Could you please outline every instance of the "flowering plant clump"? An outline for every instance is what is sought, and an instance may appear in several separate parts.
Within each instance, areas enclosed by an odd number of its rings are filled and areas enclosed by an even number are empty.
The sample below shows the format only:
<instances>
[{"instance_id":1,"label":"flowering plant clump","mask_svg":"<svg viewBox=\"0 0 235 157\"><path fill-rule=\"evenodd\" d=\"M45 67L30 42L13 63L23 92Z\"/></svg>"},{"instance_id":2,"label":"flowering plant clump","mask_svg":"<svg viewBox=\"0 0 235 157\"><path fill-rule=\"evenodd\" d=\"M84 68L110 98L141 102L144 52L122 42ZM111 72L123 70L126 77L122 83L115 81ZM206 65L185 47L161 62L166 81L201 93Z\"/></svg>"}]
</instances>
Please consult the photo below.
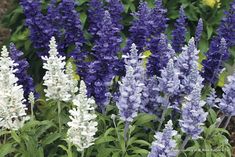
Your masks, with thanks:
<instances>
[{"instance_id":1,"label":"flowering plant clump","mask_svg":"<svg viewBox=\"0 0 235 157\"><path fill-rule=\"evenodd\" d=\"M71 142L77 147L78 151L82 151L87 148L94 144L94 140L95 140L94 136L97 130L97 126L98 124L95 120L96 116L94 112L95 112L95 102L92 98L87 98L86 94L87 92L85 84L82 80L80 86L79 94L75 96L74 100L73 98L73 103L76 107L68 111L71 115L70 117L71 121L67 123L70 128L69 127L67 134L68 136L68 140Z\"/></svg>"},{"instance_id":2,"label":"flowering plant clump","mask_svg":"<svg viewBox=\"0 0 235 157\"><path fill-rule=\"evenodd\" d=\"M3 47L0 56L0 156L45 157L138 157L232 157L232 141L230 135L234 128L231 123L235 117L235 99L234 48L235 0L213 1L194 3L188 0L179 1L143 0L138 1L130 0L22 0L14 2L16 8L2 20L12 31L12 38L4 43L11 43Z\"/></svg>"},{"instance_id":3,"label":"flowering plant clump","mask_svg":"<svg viewBox=\"0 0 235 157\"><path fill-rule=\"evenodd\" d=\"M1 89L0 94L0 109L1 107L0 114L0 128L3 129L17 130L24 126L25 121L29 119L26 113L27 108L26 107L24 103L25 102L24 95L23 87L17 83L18 79L15 74L18 69L14 68L18 65L10 57L6 47L4 46L2 49L0 60L0 85Z\"/></svg>"},{"instance_id":4,"label":"flowering plant clump","mask_svg":"<svg viewBox=\"0 0 235 157\"><path fill-rule=\"evenodd\" d=\"M43 66L43 68L47 70L45 75L43 78L44 82L43 86L44 84L47 88L45 90L46 95L48 99L51 99L63 101L68 101L71 99L71 95L69 92L70 88L69 84L69 80L68 76L65 72L65 57L59 56L59 54L56 47L56 42L54 37L53 36L50 42L50 45L49 57L46 56L41 58L45 61L46 61Z\"/></svg>"},{"instance_id":5,"label":"flowering plant clump","mask_svg":"<svg viewBox=\"0 0 235 157\"><path fill-rule=\"evenodd\" d=\"M151 151L148 156L149 157L160 157L162 156L173 157L177 156L176 147L177 145L176 140L173 139L173 137L177 135L177 130L176 132L173 128L173 124L171 120L169 120L165 126L165 129L164 127L163 132L156 132L154 138L157 140L152 143L152 146Z\"/></svg>"}]
</instances>

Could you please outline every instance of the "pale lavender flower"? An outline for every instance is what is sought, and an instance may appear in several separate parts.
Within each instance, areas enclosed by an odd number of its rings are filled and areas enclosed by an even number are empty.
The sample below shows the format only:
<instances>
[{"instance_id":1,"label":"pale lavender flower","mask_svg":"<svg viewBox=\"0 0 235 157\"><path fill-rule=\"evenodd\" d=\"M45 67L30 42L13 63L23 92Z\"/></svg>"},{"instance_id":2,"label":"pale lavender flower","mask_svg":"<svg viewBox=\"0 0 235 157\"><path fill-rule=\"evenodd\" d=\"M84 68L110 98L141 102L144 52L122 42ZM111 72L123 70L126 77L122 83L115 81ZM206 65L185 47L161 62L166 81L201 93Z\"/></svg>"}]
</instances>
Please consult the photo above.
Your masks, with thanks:
<instances>
[{"instance_id":1,"label":"pale lavender flower","mask_svg":"<svg viewBox=\"0 0 235 157\"><path fill-rule=\"evenodd\" d=\"M141 93L143 89L143 79L141 78L141 74L138 73L144 71L142 66L142 62L139 58L135 44L133 44L132 47L131 52L125 60L126 66L125 64L126 69L126 73L125 77L123 77L121 82L119 83L120 85L119 89L120 95L117 102L117 107L118 107L121 118L123 120L127 123L128 123L132 122L134 117L136 117L140 107L141 103Z\"/></svg>"},{"instance_id":2,"label":"pale lavender flower","mask_svg":"<svg viewBox=\"0 0 235 157\"><path fill-rule=\"evenodd\" d=\"M148 156L149 157L175 157L177 156L177 152L176 150L177 144L175 139L173 138L178 134L176 133L178 132L173 129L173 125L171 120L169 120L167 124L166 124L164 129L163 132L156 132L155 136L154 136L156 140L152 143L151 151Z\"/></svg>"},{"instance_id":3,"label":"pale lavender flower","mask_svg":"<svg viewBox=\"0 0 235 157\"><path fill-rule=\"evenodd\" d=\"M192 91L188 97L186 97L186 101L183 105L182 112L182 116L180 120L179 119L179 124L181 128L181 130L185 133L190 137L192 137L192 139L196 139L200 138L200 135L203 130L202 125L203 127L204 123L206 120L208 113L204 111L202 107L204 106L205 102L201 100L201 97L202 81L198 81L195 85Z\"/></svg>"},{"instance_id":4,"label":"pale lavender flower","mask_svg":"<svg viewBox=\"0 0 235 157\"><path fill-rule=\"evenodd\" d=\"M196 28L195 37L195 42L198 47L198 45L203 31L203 22L201 18L200 18L198 22L198 24Z\"/></svg>"},{"instance_id":5,"label":"pale lavender flower","mask_svg":"<svg viewBox=\"0 0 235 157\"><path fill-rule=\"evenodd\" d=\"M224 93L219 105L220 108L223 113L228 116L234 116L235 114L235 72L233 75L228 77L228 82L223 88Z\"/></svg>"}]
</instances>

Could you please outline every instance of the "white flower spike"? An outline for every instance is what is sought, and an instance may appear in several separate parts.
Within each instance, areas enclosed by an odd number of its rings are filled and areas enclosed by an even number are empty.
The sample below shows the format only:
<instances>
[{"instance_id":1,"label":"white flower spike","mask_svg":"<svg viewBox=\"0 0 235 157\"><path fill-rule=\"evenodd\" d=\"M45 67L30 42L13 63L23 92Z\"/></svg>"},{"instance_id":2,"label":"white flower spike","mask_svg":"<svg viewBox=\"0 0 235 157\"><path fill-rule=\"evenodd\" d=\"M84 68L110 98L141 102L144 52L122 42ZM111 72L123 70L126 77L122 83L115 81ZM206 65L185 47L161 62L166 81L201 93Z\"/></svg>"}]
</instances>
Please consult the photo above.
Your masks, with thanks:
<instances>
[{"instance_id":1,"label":"white flower spike","mask_svg":"<svg viewBox=\"0 0 235 157\"><path fill-rule=\"evenodd\" d=\"M24 92L22 86L17 84L18 78L17 78L14 73L18 70L16 69L12 69L18 64L15 64L13 60L9 57L9 53L6 48L5 45L2 49L0 60L0 112L0 128L4 129L17 130L21 128L24 124L25 121L29 119L29 118L26 114L26 109L27 109L24 103L25 100L23 94Z\"/></svg>"},{"instance_id":2,"label":"white flower spike","mask_svg":"<svg viewBox=\"0 0 235 157\"><path fill-rule=\"evenodd\" d=\"M95 111L95 102L92 98L87 98L86 94L87 92L85 84L83 81L81 81L79 94L74 98L73 103L76 106L71 110L69 112L71 121L67 123L70 128L69 128L67 133L68 137L68 141L75 145L76 146L78 151L82 151L87 148L94 144L95 139L94 136L95 135L97 131L97 127L98 123L95 120L96 116Z\"/></svg>"}]
</instances>

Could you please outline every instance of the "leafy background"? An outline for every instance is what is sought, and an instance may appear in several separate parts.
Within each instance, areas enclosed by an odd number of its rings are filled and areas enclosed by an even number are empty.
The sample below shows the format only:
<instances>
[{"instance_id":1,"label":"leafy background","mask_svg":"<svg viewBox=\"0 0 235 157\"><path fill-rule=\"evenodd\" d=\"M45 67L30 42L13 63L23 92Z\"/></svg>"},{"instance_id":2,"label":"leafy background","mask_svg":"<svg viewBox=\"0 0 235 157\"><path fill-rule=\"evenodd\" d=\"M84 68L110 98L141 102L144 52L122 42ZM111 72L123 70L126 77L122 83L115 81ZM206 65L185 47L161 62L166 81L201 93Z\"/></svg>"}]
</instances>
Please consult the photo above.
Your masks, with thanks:
<instances>
[{"instance_id":1,"label":"leafy background","mask_svg":"<svg viewBox=\"0 0 235 157\"><path fill-rule=\"evenodd\" d=\"M57 153L61 155L69 152L69 147L66 147L66 142L58 139L64 136L56 133L57 127L52 121L48 121L48 119L53 120L53 112L56 108L54 103L45 104L44 100L38 100L37 105L39 114L35 113L38 120L30 122L21 130L20 134L9 133L13 137L12 142L7 144L0 148L0 156L3 156L12 151L18 152L18 155L31 156L37 154L37 156L43 156L44 152L48 156L55 156ZM99 127L99 137L94 146L88 149L86 156L108 157L112 153L112 157L119 157L121 153L127 151L134 156L146 156L154 133L155 128L154 124L150 122L156 118L152 115L140 114L135 120L129 132L130 140L126 145L128 150L125 150L125 142L117 138L117 132L123 132L123 123L114 119L110 122L110 118L102 115L98 115ZM175 20L178 16L179 7L183 4L188 20L188 28L187 39L194 35L195 29L200 16L203 20L204 24L204 29L199 46L200 50L200 61L204 58L204 54L208 49L211 37L216 34L216 30L224 14L224 10L228 10L230 0L221 0L219 4L214 4L215 0L163 0L165 6L168 10L169 26L167 32L169 39ZM35 53L33 46L29 38L29 31L24 25L24 18L23 11L19 4L18 0L7 1L1 0L0 5L0 17L5 13L0 22L0 44L8 44L13 41L16 44L17 48L24 52L24 54L31 66L29 72L33 77L38 86L37 86L39 92L40 88L41 79L44 73L42 69L42 63ZM228 136L228 132L213 128L216 127L212 125L205 129L203 136L205 138L188 144L192 146L187 149L195 149L201 146L208 149L212 147L215 148L219 146L229 147L225 140ZM124 27L123 36L124 40L128 34L128 28L130 27L132 19L131 13L136 11L139 1L137 0L122 0L125 7L125 11L123 21ZM79 11L85 37L88 38L87 29L88 24L87 17L87 2L90 0L77 0L78 4L77 9ZM232 56L226 66L227 70L221 76L218 86L223 86L226 76L234 71L233 65L235 56L235 49L231 50ZM200 157L205 156L223 156L220 151L215 154L206 152L199 152L195 154L187 154L190 156L196 156ZM107 110L108 113L118 113L117 109L110 105ZM210 113L210 123L215 122L215 114L212 110ZM152 8L154 5L154 0L146 0ZM231 126L235 126L233 118L230 127L230 131L235 129ZM64 124L69 120L64 112ZM64 105L65 112L72 106ZM43 0L43 5L46 6L49 0ZM58 145L58 148L54 148L54 145ZM75 150L73 156L77 156ZM231 156L228 151L226 155ZM235 141L230 140L231 144ZM7 12L5 8L9 8ZM12 147L16 145L18 147Z\"/></svg>"}]
</instances>

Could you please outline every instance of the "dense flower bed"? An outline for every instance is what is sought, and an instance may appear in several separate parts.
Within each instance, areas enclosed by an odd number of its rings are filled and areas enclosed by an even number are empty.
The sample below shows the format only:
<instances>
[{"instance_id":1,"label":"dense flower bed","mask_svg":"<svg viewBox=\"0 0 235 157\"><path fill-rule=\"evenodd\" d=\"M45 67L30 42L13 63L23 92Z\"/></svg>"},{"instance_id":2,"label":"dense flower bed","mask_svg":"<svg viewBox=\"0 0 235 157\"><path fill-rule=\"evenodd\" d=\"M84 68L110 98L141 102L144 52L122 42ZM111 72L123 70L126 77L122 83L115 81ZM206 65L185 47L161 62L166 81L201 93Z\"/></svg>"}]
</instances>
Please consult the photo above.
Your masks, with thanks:
<instances>
[{"instance_id":1,"label":"dense flower bed","mask_svg":"<svg viewBox=\"0 0 235 157\"><path fill-rule=\"evenodd\" d=\"M33 60L27 60L22 52L12 43L8 46L3 46L0 57L0 156L64 156L73 157L77 156L88 157L175 157L194 156L207 157L222 156L227 157L231 156L231 147L228 141L230 135L226 129L231 117L235 116L235 75L232 69L233 65L228 64L233 58L235 39L235 1L231 2L210 42L208 50L204 55L200 50L205 20L199 17L193 36L188 33L190 22L185 11L187 6L181 5L178 9L178 16L173 25L173 29L169 27L170 21L168 14L171 10L167 10L161 0L157 0L151 5L146 1L140 1L136 11L131 13L130 27L126 27L123 22L124 15L126 11L126 5L119 0L100 0L80 1L87 10L86 14L77 10L78 4L73 0L52 0L48 2L33 0L19 0L23 12L28 33L28 40L33 49L31 53L39 62L36 63L40 70L35 67ZM204 1L204 5L212 7L221 7L219 1L212 4ZM220 80L224 75L224 70L228 76L226 83ZM43 76L35 78L34 73L39 73ZM84 24L84 16L88 23Z\"/></svg>"}]
</instances>

